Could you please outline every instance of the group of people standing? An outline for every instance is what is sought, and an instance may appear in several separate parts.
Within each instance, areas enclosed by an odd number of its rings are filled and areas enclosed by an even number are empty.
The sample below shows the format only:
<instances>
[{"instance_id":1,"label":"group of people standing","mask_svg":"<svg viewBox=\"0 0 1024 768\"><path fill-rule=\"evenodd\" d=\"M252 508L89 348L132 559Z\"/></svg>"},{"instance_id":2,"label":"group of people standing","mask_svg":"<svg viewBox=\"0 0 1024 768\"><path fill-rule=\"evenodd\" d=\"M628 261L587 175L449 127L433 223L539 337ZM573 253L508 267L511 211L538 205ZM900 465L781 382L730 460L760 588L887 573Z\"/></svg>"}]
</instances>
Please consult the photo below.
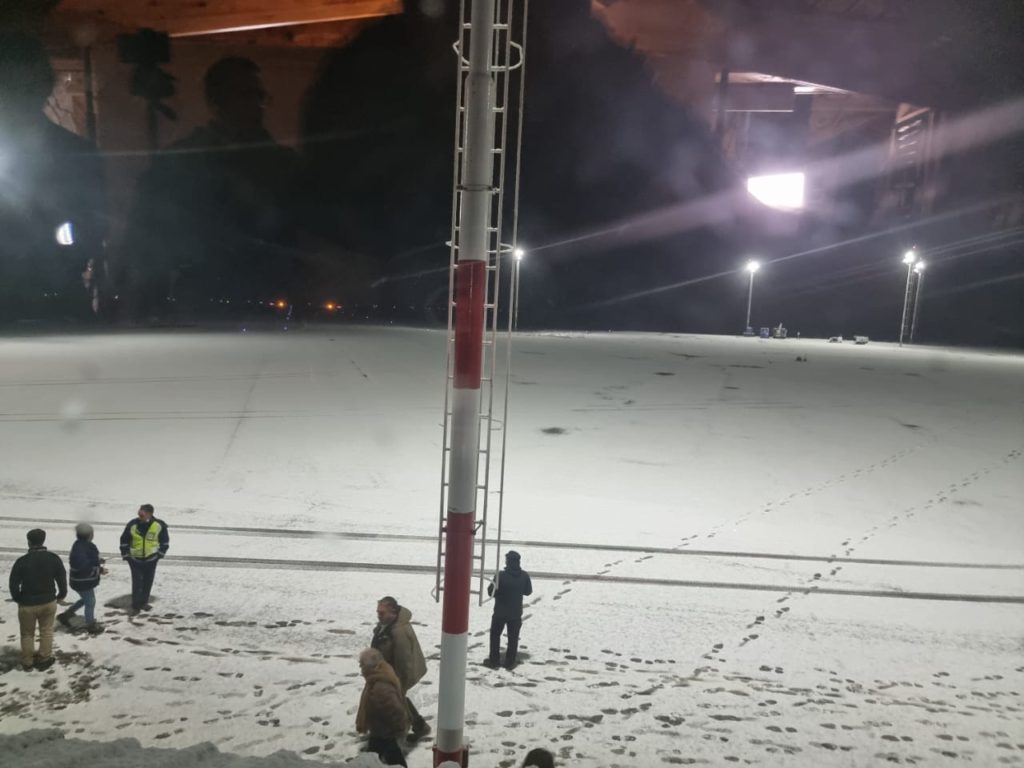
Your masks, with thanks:
<instances>
[{"instance_id":1,"label":"group of people standing","mask_svg":"<svg viewBox=\"0 0 1024 768\"><path fill-rule=\"evenodd\" d=\"M46 532L40 528L27 532L28 552L15 561L9 576L9 592L18 609L21 649L19 661L23 671L46 670L54 664L53 637L55 620L70 629L78 608L84 608L84 630L90 634L99 634L104 629L95 619L96 591L102 576L109 573L94 541L94 528L86 522L76 526L76 538L68 557L70 577L60 556L45 547ZM157 564L169 549L169 533L166 523L154 517L154 506L145 503L138 510L137 517L126 525L120 540L121 556L130 566L132 586L130 616L151 608L149 601ZM78 600L58 615L58 605L65 603L69 587L79 595ZM39 646L36 650L36 632L39 636Z\"/></svg>"},{"instance_id":2,"label":"group of people standing","mask_svg":"<svg viewBox=\"0 0 1024 768\"><path fill-rule=\"evenodd\" d=\"M414 744L430 732L431 728L408 697L408 692L426 673L425 659L411 622L412 614L393 597L385 595L377 604L378 623L374 629L370 646L359 654L360 671L365 681L356 718L356 731L368 735L367 751L376 753L386 765L407 766L398 740ZM495 601L490 631L490 654L482 663L491 668L499 667L501 635L507 626L508 642L503 667L512 670L518 665L518 645L523 613L523 598L533 593L530 575L521 568L521 557L517 551L509 551L505 558L506 567L489 586L488 591Z\"/></svg>"},{"instance_id":3,"label":"group of people standing","mask_svg":"<svg viewBox=\"0 0 1024 768\"><path fill-rule=\"evenodd\" d=\"M70 629L77 610L84 607L85 631L95 635L103 631L95 616L96 590L107 570L95 542L93 526L83 522L76 527L76 540L69 553L70 581L61 557L45 548L46 532L38 528L27 532L28 552L17 560L11 570L9 584L11 597L18 606L21 641L20 663L23 671L46 670L54 664L53 637L55 619ZM399 740L415 744L431 732L431 728L409 697L409 691L427 674L426 660L411 622L412 612L387 595L377 602L377 622L368 647L359 654L359 668L365 681L356 717L356 731L368 736L367 750L376 753L385 764L407 766ZM170 540L167 524L154 516L154 506L144 503L122 532L120 554L130 567L132 586L130 616L150 609L150 595L158 562L168 551ZM508 642L503 666L510 670L518 665L518 643L522 622L524 597L532 594L532 584L517 552L509 551L505 558L506 566L487 590L495 600L490 632L490 652L483 665L494 668L499 666L501 635L507 626ZM69 585L80 598L59 615L56 607L66 601ZM34 648L37 629L39 636L39 649Z\"/></svg>"}]
</instances>

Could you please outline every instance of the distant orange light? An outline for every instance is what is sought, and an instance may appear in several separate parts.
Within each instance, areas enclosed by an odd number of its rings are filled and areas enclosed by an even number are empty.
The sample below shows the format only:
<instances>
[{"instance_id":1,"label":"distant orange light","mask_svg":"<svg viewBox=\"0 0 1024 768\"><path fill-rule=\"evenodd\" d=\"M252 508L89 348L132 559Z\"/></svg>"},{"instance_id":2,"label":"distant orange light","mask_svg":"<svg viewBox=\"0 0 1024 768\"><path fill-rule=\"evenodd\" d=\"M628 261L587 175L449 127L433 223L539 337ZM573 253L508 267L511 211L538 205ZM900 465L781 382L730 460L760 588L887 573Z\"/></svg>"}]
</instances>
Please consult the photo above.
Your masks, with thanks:
<instances>
[{"instance_id":1,"label":"distant orange light","mask_svg":"<svg viewBox=\"0 0 1024 768\"><path fill-rule=\"evenodd\" d=\"M329 302L325 304L325 308L329 311L334 311L337 307L333 302Z\"/></svg>"},{"instance_id":2,"label":"distant orange light","mask_svg":"<svg viewBox=\"0 0 1024 768\"><path fill-rule=\"evenodd\" d=\"M280 300L275 303L276 308L283 309L287 306L286 301Z\"/></svg>"}]
</instances>

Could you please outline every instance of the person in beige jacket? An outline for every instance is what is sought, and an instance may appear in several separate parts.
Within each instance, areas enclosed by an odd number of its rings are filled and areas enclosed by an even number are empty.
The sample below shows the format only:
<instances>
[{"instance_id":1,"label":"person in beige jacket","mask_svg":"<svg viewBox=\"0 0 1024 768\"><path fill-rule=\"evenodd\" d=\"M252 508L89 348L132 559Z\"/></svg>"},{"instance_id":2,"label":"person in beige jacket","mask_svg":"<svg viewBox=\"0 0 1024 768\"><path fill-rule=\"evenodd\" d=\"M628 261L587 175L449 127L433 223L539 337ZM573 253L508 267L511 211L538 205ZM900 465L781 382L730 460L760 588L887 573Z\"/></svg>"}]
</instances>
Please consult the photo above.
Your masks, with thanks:
<instances>
[{"instance_id":1,"label":"person in beige jacket","mask_svg":"<svg viewBox=\"0 0 1024 768\"><path fill-rule=\"evenodd\" d=\"M409 726L408 714L401 690L401 684L394 670L383 658L379 651L370 648L363 651L359 657L360 671L365 680L356 719L356 730L369 736L367 751L377 754L385 765L407 765L397 740L406 734Z\"/></svg>"},{"instance_id":2,"label":"person in beige jacket","mask_svg":"<svg viewBox=\"0 0 1024 768\"><path fill-rule=\"evenodd\" d=\"M426 665L424 655L411 623L412 614L408 609L400 606L394 597L386 596L378 601L377 609L378 623L373 632L371 647L379 651L384 659L394 670L401 684L401 691L406 703L412 728L407 740L414 743L429 733L432 729L408 698L408 690L426 675Z\"/></svg>"}]
</instances>

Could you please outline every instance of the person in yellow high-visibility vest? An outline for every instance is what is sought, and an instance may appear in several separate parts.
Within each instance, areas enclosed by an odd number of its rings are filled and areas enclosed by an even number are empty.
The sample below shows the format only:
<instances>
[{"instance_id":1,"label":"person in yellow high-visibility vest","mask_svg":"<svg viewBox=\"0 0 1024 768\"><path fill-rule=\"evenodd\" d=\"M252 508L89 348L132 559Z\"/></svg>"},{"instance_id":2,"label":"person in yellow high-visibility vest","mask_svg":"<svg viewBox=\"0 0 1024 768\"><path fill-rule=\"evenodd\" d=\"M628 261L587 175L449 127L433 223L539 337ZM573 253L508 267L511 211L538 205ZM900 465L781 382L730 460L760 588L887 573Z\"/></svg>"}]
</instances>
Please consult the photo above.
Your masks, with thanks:
<instances>
[{"instance_id":1,"label":"person in yellow high-visibility vest","mask_svg":"<svg viewBox=\"0 0 1024 768\"><path fill-rule=\"evenodd\" d=\"M150 504L142 504L139 509L137 518L127 524L121 537L120 546L122 559L127 561L131 570L132 586L132 605L130 613L135 616L140 610L150 610L150 594L158 561L165 555L169 547L169 532L165 522L154 517L154 507Z\"/></svg>"}]
</instances>

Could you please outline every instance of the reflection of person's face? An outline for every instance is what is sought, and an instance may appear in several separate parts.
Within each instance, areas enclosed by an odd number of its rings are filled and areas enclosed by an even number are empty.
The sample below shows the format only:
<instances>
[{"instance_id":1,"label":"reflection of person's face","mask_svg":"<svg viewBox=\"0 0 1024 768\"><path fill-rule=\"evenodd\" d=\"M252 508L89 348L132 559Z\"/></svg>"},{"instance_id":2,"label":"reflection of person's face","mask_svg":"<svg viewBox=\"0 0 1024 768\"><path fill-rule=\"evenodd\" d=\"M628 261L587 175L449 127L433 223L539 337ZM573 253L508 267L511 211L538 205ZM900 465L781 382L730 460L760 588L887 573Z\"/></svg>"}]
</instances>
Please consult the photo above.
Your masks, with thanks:
<instances>
[{"instance_id":1,"label":"reflection of person's face","mask_svg":"<svg viewBox=\"0 0 1024 768\"><path fill-rule=\"evenodd\" d=\"M50 90L39 74L31 66L11 65L4 68L0 75L0 120L10 121L31 116L36 117L43 108Z\"/></svg>"},{"instance_id":2,"label":"reflection of person's face","mask_svg":"<svg viewBox=\"0 0 1024 768\"><path fill-rule=\"evenodd\" d=\"M146 510L141 507L138 511L138 515L139 519L145 522L151 520L151 514Z\"/></svg>"},{"instance_id":3,"label":"reflection of person's face","mask_svg":"<svg viewBox=\"0 0 1024 768\"><path fill-rule=\"evenodd\" d=\"M380 623L391 623L397 616L397 611L392 609L388 604L379 603L377 607L377 615Z\"/></svg>"},{"instance_id":4,"label":"reflection of person's face","mask_svg":"<svg viewBox=\"0 0 1024 768\"><path fill-rule=\"evenodd\" d=\"M247 73L239 76L223 94L218 105L218 116L226 123L237 129L250 130L261 128L263 124L266 93L259 75L255 73Z\"/></svg>"}]
</instances>

